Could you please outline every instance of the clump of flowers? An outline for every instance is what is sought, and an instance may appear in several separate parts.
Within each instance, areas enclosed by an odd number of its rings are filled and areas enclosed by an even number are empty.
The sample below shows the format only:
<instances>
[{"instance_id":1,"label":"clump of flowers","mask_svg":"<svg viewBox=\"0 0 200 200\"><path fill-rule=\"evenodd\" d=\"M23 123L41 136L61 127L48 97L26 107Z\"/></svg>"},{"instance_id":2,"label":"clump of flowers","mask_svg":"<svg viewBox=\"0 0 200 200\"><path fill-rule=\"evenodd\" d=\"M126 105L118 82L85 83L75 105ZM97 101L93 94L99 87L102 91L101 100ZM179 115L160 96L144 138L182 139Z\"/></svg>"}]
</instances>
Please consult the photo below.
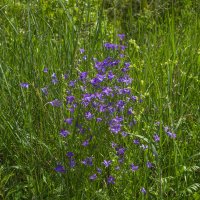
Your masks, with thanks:
<instances>
[{"instance_id":1,"label":"clump of flowers","mask_svg":"<svg viewBox=\"0 0 200 200\"><path fill-rule=\"evenodd\" d=\"M147 158L144 164L145 170L150 170L155 167L149 160L153 159L154 153L147 141L134 135L134 129L137 125L137 121L141 119L136 117L139 115L143 100L140 94L134 90L134 79L130 61L126 57L125 51L127 46L122 45L126 34L118 34L120 44L104 43L105 51L113 51L118 55L114 57L108 57L102 60L93 59L93 68L92 72L80 70L76 80L68 80L71 78L65 74L62 81L66 90L64 91L62 99L48 100L47 105L64 109L66 116L62 119L63 125L58 134L63 141L67 144L65 148L68 152L66 155L65 166L58 164L54 170L60 173L64 173L70 170L79 170L84 167L84 172L86 176L91 182L102 181L110 185L116 184L119 178L113 173L119 173L123 167L129 174L134 176L142 167L142 163L132 155L132 149L138 152L150 151L149 155L145 154ZM149 136L155 145L161 141L160 133L155 133ZM54 72L51 76L51 83L55 88L60 80ZM50 93L48 85L40 89L47 100ZM169 127L164 127L164 132L171 138L176 138L176 134L172 133ZM28 83L21 83L20 86L28 89ZM142 186L141 192L146 195L146 189ZM86 51L81 48L79 54L83 55ZM48 70L46 67L43 71L47 74ZM97 160L95 155L102 155ZM161 125L157 121L156 126ZM82 62L87 58L83 57ZM79 64L81 69L81 61Z\"/></svg>"}]
</instances>

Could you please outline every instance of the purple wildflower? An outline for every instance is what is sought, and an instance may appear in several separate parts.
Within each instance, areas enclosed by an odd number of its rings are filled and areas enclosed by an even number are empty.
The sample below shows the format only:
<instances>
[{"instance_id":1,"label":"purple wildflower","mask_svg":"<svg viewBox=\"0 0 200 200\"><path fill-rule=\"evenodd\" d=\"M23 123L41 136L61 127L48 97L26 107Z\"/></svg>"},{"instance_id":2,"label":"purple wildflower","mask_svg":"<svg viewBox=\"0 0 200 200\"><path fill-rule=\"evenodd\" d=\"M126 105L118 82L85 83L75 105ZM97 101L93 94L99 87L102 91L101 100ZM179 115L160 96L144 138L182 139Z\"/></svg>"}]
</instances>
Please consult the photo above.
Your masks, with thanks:
<instances>
[{"instance_id":1,"label":"purple wildflower","mask_svg":"<svg viewBox=\"0 0 200 200\"><path fill-rule=\"evenodd\" d=\"M92 175L88 178L93 181L97 178L97 175L95 174Z\"/></svg>"},{"instance_id":2,"label":"purple wildflower","mask_svg":"<svg viewBox=\"0 0 200 200\"><path fill-rule=\"evenodd\" d=\"M120 132L121 130L121 126L123 126L119 123L123 121L123 118L122 117L118 117L117 115L117 117L111 120L109 124L110 126L110 130L111 132L116 134Z\"/></svg>"},{"instance_id":3,"label":"purple wildflower","mask_svg":"<svg viewBox=\"0 0 200 200\"><path fill-rule=\"evenodd\" d=\"M97 123L98 122L101 122L102 120L102 118L96 118Z\"/></svg>"},{"instance_id":4,"label":"purple wildflower","mask_svg":"<svg viewBox=\"0 0 200 200\"><path fill-rule=\"evenodd\" d=\"M61 130L60 133L61 136L65 137L70 134L69 131L65 130Z\"/></svg>"},{"instance_id":5,"label":"purple wildflower","mask_svg":"<svg viewBox=\"0 0 200 200\"><path fill-rule=\"evenodd\" d=\"M125 67L129 67L131 65L130 62L126 62L124 63Z\"/></svg>"},{"instance_id":6,"label":"purple wildflower","mask_svg":"<svg viewBox=\"0 0 200 200\"><path fill-rule=\"evenodd\" d=\"M120 48L123 52L127 47L123 45L120 45Z\"/></svg>"},{"instance_id":7,"label":"purple wildflower","mask_svg":"<svg viewBox=\"0 0 200 200\"><path fill-rule=\"evenodd\" d=\"M67 152L66 156L70 158L74 156L74 153L72 152Z\"/></svg>"},{"instance_id":8,"label":"purple wildflower","mask_svg":"<svg viewBox=\"0 0 200 200\"><path fill-rule=\"evenodd\" d=\"M62 165L58 164L54 170L57 172L61 173L65 173L66 171L64 167Z\"/></svg>"},{"instance_id":9,"label":"purple wildflower","mask_svg":"<svg viewBox=\"0 0 200 200\"><path fill-rule=\"evenodd\" d=\"M43 71L45 73L49 72L48 71L48 68L44 68Z\"/></svg>"},{"instance_id":10,"label":"purple wildflower","mask_svg":"<svg viewBox=\"0 0 200 200\"><path fill-rule=\"evenodd\" d=\"M86 119L91 120L93 117L92 113L90 112L86 112L85 115Z\"/></svg>"},{"instance_id":11,"label":"purple wildflower","mask_svg":"<svg viewBox=\"0 0 200 200\"><path fill-rule=\"evenodd\" d=\"M134 102L137 101L137 96L132 96L131 98Z\"/></svg>"},{"instance_id":12,"label":"purple wildflower","mask_svg":"<svg viewBox=\"0 0 200 200\"><path fill-rule=\"evenodd\" d=\"M118 82L121 82L126 84L127 85L131 84L132 82L132 78L131 78L127 75L123 76L125 77L120 77L118 80Z\"/></svg>"},{"instance_id":13,"label":"purple wildflower","mask_svg":"<svg viewBox=\"0 0 200 200\"><path fill-rule=\"evenodd\" d=\"M70 81L68 85L70 86L68 87L75 87L76 80L72 81Z\"/></svg>"},{"instance_id":14,"label":"purple wildflower","mask_svg":"<svg viewBox=\"0 0 200 200\"><path fill-rule=\"evenodd\" d=\"M127 113L130 115L133 114L133 110L131 106L130 108L129 108Z\"/></svg>"},{"instance_id":15,"label":"purple wildflower","mask_svg":"<svg viewBox=\"0 0 200 200\"><path fill-rule=\"evenodd\" d=\"M140 141L138 139L134 139L136 140L133 140L133 143L138 145L139 143L140 145Z\"/></svg>"},{"instance_id":16,"label":"purple wildflower","mask_svg":"<svg viewBox=\"0 0 200 200\"><path fill-rule=\"evenodd\" d=\"M58 81L57 77L55 73L53 73L52 76L52 82L54 85L58 83Z\"/></svg>"},{"instance_id":17,"label":"purple wildflower","mask_svg":"<svg viewBox=\"0 0 200 200\"><path fill-rule=\"evenodd\" d=\"M72 108L69 108L70 113L74 113L75 110L74 107L70 107Z\"/></svg>"},{"instance_id":18,"label":"purple wildflower","mask_svg":"<svg viewBox=\"0 0 200 200\"><path fill-rule=\"evenodd\" d=\"M119 156L124 156L124 154L126 149L124 148L116 148L117 154Z\"/></svg>"},{"instance_id":19,"label":"purple wildflower","mask_svg":"<svg viewBox=\"0 0 200 200\"><path fill-rule=\"evenodd\" d=\"M85 140L85 141L81 144L85 147L89 145L89 140Z\"/></svg>"},{"instance_id":20,"label":"purple wildflower","mask_svg":"<svg viewBox=\"0 0 200 200\"><path fill-rule=\"evenodd\" d=\"M154 123L156 124L154 125L159 126L160 124L160 122L158 121Z\"/></svg>"},{"instance_id":21,"label":"purple wildflower","mask_svg":"<svg viewBox=\"0 0 200 200\"><path fill-rule=\"evenodd\" d=\"M116 76L111 72L113 71L109 71L107 76L109 80L111 80Z\"/></svg>"},{"instance_id":22,"label":"purple wildflower","mask_svg":"<svg viewBox=\"0 0 200 200\"><path fill-rule=\"evenodd\" d=\"M99 99L101 102L103 99L103 94L101 93L97 93L99 92L95 93L95 97Z\"/></svg>"},{"instance_id":23,"label":"purple wildflower","mask_svg":"<svg viewBox=\"0 0 200 200\"><path fill-rule=\"evenodd\" d=\"M99 102L93 101L92 104L93 107L96 108L99 106Z\"/></svg>"},{"instance_id":24,"label":"purple wildflower","mask_svg":"<svg viewBox=\"0 0 200 200\"><path fill-rule=\"evenodd\" d=\"M116 105L119 110L123 110L125 105L125 102L123 100L119 100L117 103L117 105Z\"/></svg>"},{"instance_id":25,"label":"purple wildflower","mask_svg":"<svg viewBox=\"0 0 200 200\"><path fill-rule=\"evenodd\" d=\"M93 165L92 158L93 157L88 157L82 161L83 164L87 166L92 166Z\"/></svg>"},{"instance_id":26,"label":"purple wildflower","mask_svg":"<svg viewBox=\"0 0 200 200\"><path fill-rule=\"evenodd\" d=\"M76 166L76 162L75 159L71 158L69 160L69 164L70 168L74 168Z\"/></svg>"},{"instance_id":27,"label":"purple wildflower","mask_svg":"<svg viewBox=\"0 0 200 200\"><path fill-rule=\"evenodd\" d=\"M142 193L145 194L146 194L146 191L144 187L142 187L141 190Z\"/></svg>"},{"instance_id":28,"label":"purple wildflower","mask_svg":"<svg viewBox=\"0 0 200 200\"><path fill-rule=\"evenodd\" d=\"M94 94L89 94L85 93L87 94L83 94L82 103L85 107L87 107L91 101L95 96Z\"/></svg>"},{"instance_id":29,"label":"purple wildflower","mask_svg":"<svg viewBox=\"0 0 200 200\"><path fill-rule=\"evenodd\" d=\"M115 184L115 178L114 177L110 175L107 179L107 183L110 184Z\"/></svg>"},{"instance_id":30,"label":"purple wildflower","mask_svg":"<svg viewBox=\"0 0 200 200\"><path fill-rule=\"evenodd\" d=\"M127 72L129 69L130 63L129 62L125 62L124 65L126 67L122 68L122 72Z\"/></svg>"},{"instance_id":31,"label":"purple wildflower","mask_svg":"<svg viewBox=\"0 0 200 200\"><path fill-rule=\"evenodd\" d=\"M88 73L86 72L81 72L79 76L81 81L85 81L87 77Z\"/></svg>"},{"instance_id":32,"label":"purple wildflower","mask_svg":"<svg viewBox=\"0 0 200 200\"><path fill-rule=\"evenodd\" d=\"M130 95L131 92L130 89L124 88L123 89L119 89L118 93L121 95L127 95L125 94Z\"/></svg>"},{"instance_id":33,"label":"purple wildflower","mask_svg":"<svg viewBox=\"0 0 200 200\"><path fill-rule=\"evenodd\" d=\"M69 76L68 74L64 74L63 76L65 80L67 80Z\"/></svg>"},{"instance_id":34,"label":"purple wildflower","mask_svg":"<svg viewBox=\"0 0 200 200\"><path fill-rule=\"evenodd\" d=\"M118 37L121 39L119 40L124 40L125 36L125 34L118 34Z\"/></svg>"},{"instance_id":35,"label":"purple wildflower","mask_svg":"<svg viewBox=\"0 0 200 200\"><path fill-rule=\"evenodd\" d=\"M176 134L173 133L169 131L167 132L166 132L168 136L172 138L176 138Z\"/></svg>"},{"instance_id":36,"label":"purple wildflower","mask_svg":"<svg viewBox=\"0 0 200 200\"><path fill-rule=\"evenodd\" d=\"M134 165L135 164L131 164L130 166L132 171L134 172L134 171L138 170L139 167Z\"/></svg>"},{"instance_id":37,"label":"purple wildflower","mask_svg":"<svg viewBox=\"0 0 200 200\"><path fill-rule=\"evenodd\" d=\"M121 130L121 124L117 123L113 124L110 124L110 130L111 132L116 134L120 132Z\"/></svg>"},{"instance_id":38,"label":"purple wildflower","mask_svg":"<svg viewBox=\"0 0 200 200\"><path fill-rule=\"evenodd\" d=\"M87 60L87 56L85 54L83 57L83 60Z\"/></svg>"},{"instance_id":39,"label":"purple wildflower","mask_svg":"<svg viewBox=\"0 0 200 200\"><path fill-rule=\"evenodd\" d=\"M117 144L113 142L111 144L112 148L118 147L117 146Z\"/></svg>"},{"instance_id":40,"label":"purple wildflower","mask_svg":"<svg viewBox=\"0 0 200 200\"><path fill-rule=\"evenodd\" d=\"M41 91L42 91L44 95L48 95L48 88L46 87L42 88L41 87Z\"/></svg>"},{"instance_id":41,"label":"purple wildflower","mask_svg":"<svg viewBox=\"0 0 200 200\"><path fill-rule=\"evenodd\" d=\"M75 98L74 96L67 96L66 98L67 104L72 104L74 102Z\"/></svg>"},{"instance_id":42,"label":"purple wildflower","mask_svg":"<svg viewBox=\"0 0 200 200\"><path fill-rule=\"evenodd\" d=\"M168 136L172 138L176 138L176 134L175 134L171 132L170 131L168 126L167 126L163 128L165 129L164 130Z\"/></svg>"},{"instance_id":43,"label":"purple wildflower","mask_svg":"<svg viewBox=\"0 0 200 200\"><path fill-rule=\"evenodd\" d=\"M68 118L64 120L64 122L70 125L72 124L73 120L73 118Z\"/></svg>"},{"instance_id":44,"label":"purple wildflower","mask_svg":"<svg viewBox=\"0 0 200 200\"><path fill-rule=\"evenodd\" d=\"M99 73L105 73L106 69L106 66L104 62L105 61L101 62L96 61L95 64L95 66L94 66Z\"/></svg>"},{"instance_id":45,"label":"purple wildflower","mask_svg":"<svg viewBox=\"0 0 200 200\"><path fill-rule=\"evenodd\" d=\"M95 77L96 78L91 79L90 83L94 86L96 86L100 83L99 79Z\"/></svg>"},{"instance_id":46,"label":"purple wildflower","mask_svg":"<svg viewBox=\"0 0 200 200\"><path fill-rule=\"evenodd\" d=\"M117 44L105 43L104 46L106 49L110 49L114 50L118 49L118 45Z\"/></svg>"},{"instance_id":47,"label":"purple wildflower","mask_svg":"<svg viewBox=\"0 0 200 200\"><path fill-rule=\"evenodd\" d=\"M107 105L102 104L100 105L99 106L99 112L105 112L107 109Z\"/></svg>"},{"instance_id":48,"label":"purple wildflower","mask_svg":"<svg viewBox=\"0 0 200 200\"><path fill-rule=\"evenodd\" d=\"M129 134L128 133L124 131L121 133L123 137L125 137Z\"/></svg>"},{"instance_id":49,"label":"purple wildflower","mask_svg":"<svg viewBox=\"0 0 200 200\"><path fill-rule=\"evenodd\" d=\"M19 85L23 88L24 88L28 89L29 85L28 83L22 83Z\"/></svg>"},{"instance_id":50,"label":"purple wildflower","mask_svg":"<svg viewBox=\"0 0 200 200\"><path fill-rule=\"evenodd\" d=\"M152 137L154 137L154 141L156 142L160 141L160 137L156 134Z\"/></svg>"},{"instance_id":51,"label":"purple wildflower","mask_svg":"<svg viewBox=\"0 0 200 200\"><path fill-rule=\"evenodd\" d=\"M109 105L108 110L110 113L111 114L115 112L116 110L114 107L110 106Z\"/></svg>"},{"instance_id":52,"label":"purple wildflower","mask_svg":"<svg viewBox=\"0 0 200 200\"><path fill-rule=\"evenodd\" d=\"M128 67L124 67L124 69L123 67L121 71L125 73L126 72L130 69Z\"/></svg>"},{"instance_id":53,"label":"purple wildflower","mask_svg":"<svg viewBox=\"0 0 200 200\"><path fill-rule=\"evenodd\" d=\"M79 49L81 54L82 54L86 51L82 48L80 49Z\"/></svg>"},{"instance_id":54,"label":"purple wildflower","mask_svg":"<svg viewBox=\"0 0 200 200\"><path fill-rule=\"evenodd\" d=\"M60 100L56 99L50 102L49 103L54 107L60 107L62 104Z\"/></svg>"},{"instance_id":55,"label":"purple wildflower","mask_svg":"<svg viewBox=\"0 0 200 200\"><path fill-rule=\"evenodd\" d=\"M113 96L113 92L112 94L113 90L109 87L104 87L102 90L102 94L105 94L107 96Z\"/></svg>"},{"instance_id":56,"label":"purple wildflower","mask_svg":"<svg viewBox=\"0 0 200 200\"><path fill-rule=\"evenodd\" d=\"M99 82L103 82L103 81L106 77L106 75L97 74L96 77L99 81Z\"/></svg>"},{"instance_id":57,"label":"purple wildflower","mask_svg":"<svg viewBox=\"0 0 200 200\"><path fill-rule=\"evenodd\" d=\"M118 65L120 62L120 60L115 60L113 61L108 65L112 67Z\"/></svg>"},{"instance_id":58,"label":"purple wildflower","mask_svg":"<svg viewBox=\"0 0 200 200\"><path fill-rule=\"evenodd\" d=\"M165 132L168 132L169 131L169 127L167 126L165 126L164 129Z\"/></svg>"},{"instance_id":59,"label":"purple wildflower","mask_svg":"<svg viewBox=\"0 0 200 200\"><path fill-rule=\"evenodd\" d=\"M148 168L152 168L153 166L154 165L150 162L148 160L146 164Z\"/></svg>"},{"instance_id":60,"label":"purple wildflower","mask_svg":"<svg viewBox=\"0 0 200 200\"><path fill-rule=\"evenodd\" d=\"M103 171L99 168L97 168L97 171L100 175L102 172Z\"/></svg>"},{"instance_id":61,"label":"purple wildflower","mask_svg":"<svg viewBox=\"0 0 200 200\"><path fill-rule=\"evenodd\" d=\"M105 167L109 167L110 164L111 166L112 161L108 160L109 161L105 160L101 163L103 163Z\"/></svg>"}]
</instances>

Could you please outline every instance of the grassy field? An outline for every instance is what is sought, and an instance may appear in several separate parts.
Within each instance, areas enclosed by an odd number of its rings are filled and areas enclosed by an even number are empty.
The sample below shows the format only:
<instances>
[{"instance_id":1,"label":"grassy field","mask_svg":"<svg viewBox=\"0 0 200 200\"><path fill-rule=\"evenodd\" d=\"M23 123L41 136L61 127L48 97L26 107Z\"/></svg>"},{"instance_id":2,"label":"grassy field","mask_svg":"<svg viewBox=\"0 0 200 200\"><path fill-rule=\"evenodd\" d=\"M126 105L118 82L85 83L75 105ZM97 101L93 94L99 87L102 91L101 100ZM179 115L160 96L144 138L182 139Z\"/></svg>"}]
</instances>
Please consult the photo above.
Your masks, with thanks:
<instances>
[{"instance_id":1,"label":"grassy field","mask_svg":"<svg viewBox=\"0 0 200 200\"><path fill-rule=\"evenodd\" d=\"M64 200L68 199L77 200L85 199L98 200L120 199L131 200L157 199L176 200L200 200L200 55L200 4L197 0L167 1L163 4L156 0L151 2L143 0L140 5L128 0L102 1L95 0L77 1L73 0L31 1L22 1L2 0L0 4L0 87L1 94L0 109L0 200L20 200L25 199L40 200Z\"/></svg>"}]
</instances>

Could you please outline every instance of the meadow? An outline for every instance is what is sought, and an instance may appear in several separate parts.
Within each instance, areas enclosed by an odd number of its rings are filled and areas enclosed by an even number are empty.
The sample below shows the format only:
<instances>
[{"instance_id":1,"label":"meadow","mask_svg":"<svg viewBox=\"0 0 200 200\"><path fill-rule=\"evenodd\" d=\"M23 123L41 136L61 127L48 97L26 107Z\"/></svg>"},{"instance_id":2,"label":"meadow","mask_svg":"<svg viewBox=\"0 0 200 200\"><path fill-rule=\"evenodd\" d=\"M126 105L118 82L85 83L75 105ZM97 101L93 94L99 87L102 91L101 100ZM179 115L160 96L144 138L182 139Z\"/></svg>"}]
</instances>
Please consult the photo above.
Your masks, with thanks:
<instances>
[{"instance_id":1,"label":"meadow","mask_svg":"<svg viewBox=\"0 0 200 200\"><path fill-rule=\"evenodd\" d=\"M43 0L39 1L13 0L1 0L0 5L0 89L1 93L0 106L0 199L5 200L111 200L157 200L200 200L200 39L200 2L196 0L176 0L156 1L144 0L139 1L131 0L76 0Z\"/></svg>"}]
</instances>

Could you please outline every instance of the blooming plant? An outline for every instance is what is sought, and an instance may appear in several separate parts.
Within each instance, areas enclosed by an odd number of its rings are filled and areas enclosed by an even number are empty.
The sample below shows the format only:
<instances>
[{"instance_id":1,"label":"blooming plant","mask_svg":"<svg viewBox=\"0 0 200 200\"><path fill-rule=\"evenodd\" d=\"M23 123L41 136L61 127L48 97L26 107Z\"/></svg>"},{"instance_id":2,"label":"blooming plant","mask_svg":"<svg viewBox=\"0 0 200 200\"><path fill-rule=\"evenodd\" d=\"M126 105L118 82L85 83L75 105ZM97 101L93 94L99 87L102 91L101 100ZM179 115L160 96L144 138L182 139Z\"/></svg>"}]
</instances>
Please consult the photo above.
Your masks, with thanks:
<instances>
[{"instance_id":1,"label":"blooming plant","mask_svg":"<svg viewBox=\"0 0 200 200\"><path fill-rule=\"evenodd\" d=\"M92 73L88 71L80 71L76 80L70 80L70 77L64 75L63 85L64 91L62 99L56 99L46 102L57 109L61 108L65 110L65 114L62 127L60 127L59 140L63 141L67 144L64 149L67 151L65 160L57 158L63 165L59 164L53 169L58 173L66 174L72 171L78 174L81 172L83 177L92 183L96 182L100 182L110 187L113 185L119 184L127 175L137 179L141 170L149 170L149 173L156 168L156 161L155 154L158 150L161 139L161 134L166 133L165 135L175 140L176 134L172 133L169 127L165 126L162 132L153 133L145 137L137 132L138 123L142 123L141 119L143 106L142 94L138 93L134 87L134 72L132 69L131 64L126 56L126 52L127 47L122 44L125 37L124 33L118 35L121 44L104 43L105 51L115 51L115 57L109 56L102 60L92 60L93 69ZM55 87L60 83L57 75L54 72L51 77L51 84ZM48 85L40 89L48 100L49 92ZM138 191L146 194L148 189L141 186L142 190ZM21 87L28 89L28 84L21 82ZM156 121L154 127L155 129L162 125ZM80 54L84 56L85 50L81 47ZM81 69L81 64L85 62L85 56L79 63ZM45 68L43 72L47 73L49 69Z\"/></svg>"}]
</instances>

